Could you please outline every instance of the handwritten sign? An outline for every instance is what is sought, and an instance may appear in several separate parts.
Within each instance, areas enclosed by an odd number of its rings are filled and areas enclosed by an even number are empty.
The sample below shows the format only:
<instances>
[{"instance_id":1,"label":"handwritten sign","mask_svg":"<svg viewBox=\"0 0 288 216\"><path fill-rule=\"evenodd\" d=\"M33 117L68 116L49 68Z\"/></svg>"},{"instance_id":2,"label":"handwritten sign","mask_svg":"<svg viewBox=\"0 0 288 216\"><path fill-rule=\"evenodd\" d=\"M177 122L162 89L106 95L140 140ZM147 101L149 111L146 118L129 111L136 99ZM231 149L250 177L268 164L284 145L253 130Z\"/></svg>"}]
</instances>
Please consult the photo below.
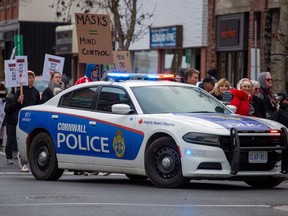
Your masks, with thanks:
<instances>
[{"instance_id":1,"label":"handwritten sign","mask_svg":"<svg viewBox=\"0 0 288 216\"><path fill-rule=\"evenodd\" d=\"M17 56L15 57L16 63L16 67L17 79L17 83L20 84L24 85L28 85L28 65L27 56Z\"/></svg>"},{"instance_id":2,"label":"handwritten sign","mask_svg":"<svg viewBox=\"0 0 288 216\"><path fill-rule=\"evenodd\" d=\"M43 67L43 72L42 74L43 80L50 80L51 78L51 74L55 72L60 72L62 75L63 71L64 64L65 58L63 57L61 57L53 55L45 54L44 66Z\"/></svg>"},{"instance_id":3,"label":"handwritten sign","mask_svg":"<svg viewBox=\"0 0 288 216\"><path fill-rule=\"evenodd\" d=\"M15 87L19 86L19 83L17 81L17 73L16 60L5 60L4 63L5 77L5 81L6 87Z\"/></svg>"},{"instance_id":4,"label":"handwritten sign","mask_svg":"<svg viewBox=\"0 0 288 216\"><path fill-rule=\"evenodd\" d=\"M106 65L106 68L108 72L119 72L130 73L132 72L131 61L130 55L129 51L113 51L113 65Z\"/></svg>"},{"instance_id":5,"label":"handwritten sign","mask_svg":"<svg viewBox=\"0 0 288 216\"><path fill-rule=\"evenodd\" d=\"M87 63L108 64L113 64L112 49L112 40L110 24L110 19L109 15L95 14L75 13L75 19L77 35L78 47L79 52L78 54L80 63Z\"/></svg>"}]
</instances>

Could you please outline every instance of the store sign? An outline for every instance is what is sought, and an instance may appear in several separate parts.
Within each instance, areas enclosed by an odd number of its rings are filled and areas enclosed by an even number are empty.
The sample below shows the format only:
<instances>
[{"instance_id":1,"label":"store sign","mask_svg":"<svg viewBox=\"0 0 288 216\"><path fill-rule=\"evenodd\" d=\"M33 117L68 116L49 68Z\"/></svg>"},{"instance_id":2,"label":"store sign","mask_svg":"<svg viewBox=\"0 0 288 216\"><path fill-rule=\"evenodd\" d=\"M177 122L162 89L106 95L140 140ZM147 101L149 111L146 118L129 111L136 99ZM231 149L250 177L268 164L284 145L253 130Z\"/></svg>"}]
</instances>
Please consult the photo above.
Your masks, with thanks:
<instances>
[{"instance_id":1,"label":"store sign","mask_svg":"<svg viewBox=\"0 0 288 216\"><path fill-rule=\"evenodd\" d=\"M151 28L150 31L150 48L173 48L182 47L183 35L183 27L181 26L169 26L171 27Z\"/></svg>"},{"instance_id":2,"label":"store sign","mask_svg":"<svg viewBox=\"0 0 288 216\"><path fill-rule=\"evenodd\" d=\"M229 20L224 20L220 21L220 25L219 40L220 46L235 46L239 45L239 20L237 19L227 19Z\"/></svg>"}]
</instances>

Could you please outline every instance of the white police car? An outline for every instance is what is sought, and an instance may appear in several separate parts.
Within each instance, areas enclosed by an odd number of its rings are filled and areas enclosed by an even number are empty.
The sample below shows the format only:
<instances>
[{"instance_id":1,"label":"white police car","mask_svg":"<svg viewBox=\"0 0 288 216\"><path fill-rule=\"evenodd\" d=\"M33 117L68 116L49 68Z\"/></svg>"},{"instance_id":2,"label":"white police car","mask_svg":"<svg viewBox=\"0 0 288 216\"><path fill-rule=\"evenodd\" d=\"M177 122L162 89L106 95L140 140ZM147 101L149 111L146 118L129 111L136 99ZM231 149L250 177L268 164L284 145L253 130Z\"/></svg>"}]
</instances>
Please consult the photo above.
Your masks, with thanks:
<instances>
[{"instance_id":1,"label":"white police car","mask_svg":"<svg viewBox=\"0 0 288 216\"><path fill-rule=\"evenodd\" d=\"M192 179L223 179L244 181L254 187L274 187L280 184L287 176L288 155L287 150L287 131L284 126L276 122L258 118L235 115L220 102L198 87L182 83L163 81L156 81L131 80L122 82L104 81L87 83L71 87L42 105L26 107L19 112L19 122L17 126L17 136L20 154L23 160L29 161L31 171L36 179L45 180L58 180L66 169L73 170L121 173L132 179L148 179L155 185L159 187L177 187L185 185Z\"/></svg>"}]
</instances>

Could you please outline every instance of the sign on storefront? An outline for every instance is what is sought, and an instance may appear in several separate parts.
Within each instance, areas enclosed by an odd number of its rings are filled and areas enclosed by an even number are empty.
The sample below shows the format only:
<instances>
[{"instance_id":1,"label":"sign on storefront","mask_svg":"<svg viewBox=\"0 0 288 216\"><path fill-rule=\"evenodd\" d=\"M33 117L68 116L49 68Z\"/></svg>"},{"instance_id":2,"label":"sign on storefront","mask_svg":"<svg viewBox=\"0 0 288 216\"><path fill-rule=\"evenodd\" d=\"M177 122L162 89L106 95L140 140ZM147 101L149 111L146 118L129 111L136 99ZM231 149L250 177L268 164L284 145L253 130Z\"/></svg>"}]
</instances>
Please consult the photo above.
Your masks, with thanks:
<instances>
[{"instance_id":1,"label":"sign on storefront","mask_svg":"<svg viewBox=\"0 0 288 216\"><path fill-rule=\"evenodd\" d=\"M182 47L183 35L183 26L178 25L176 26L163 27L155 28L151 28L150 31L150 48L178 48Z\"/></svg>"}]
</instances>

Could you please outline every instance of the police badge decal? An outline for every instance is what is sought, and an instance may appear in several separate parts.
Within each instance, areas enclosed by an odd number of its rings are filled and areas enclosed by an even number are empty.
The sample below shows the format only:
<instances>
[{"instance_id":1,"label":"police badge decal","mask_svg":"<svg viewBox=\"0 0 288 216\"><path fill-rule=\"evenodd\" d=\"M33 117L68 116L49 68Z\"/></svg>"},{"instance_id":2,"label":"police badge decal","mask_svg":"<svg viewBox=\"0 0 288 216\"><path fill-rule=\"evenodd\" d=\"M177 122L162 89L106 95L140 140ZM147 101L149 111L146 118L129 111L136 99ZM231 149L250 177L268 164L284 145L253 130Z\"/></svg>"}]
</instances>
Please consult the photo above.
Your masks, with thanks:
<instances>
[{"instance_id":1,"label":"police badge decal","mask_svg":"<svg viewBox=\"0 0 288 216\"><path fill-rule=\"evenodd\" d=\"M122 158L125 152L126 148L125 141L123 137L122 136L122 131L118 130L116 133L116 134L113 140L113 148L115 152L117 157L120 158Z\"/></svg>"}]
</instances>

